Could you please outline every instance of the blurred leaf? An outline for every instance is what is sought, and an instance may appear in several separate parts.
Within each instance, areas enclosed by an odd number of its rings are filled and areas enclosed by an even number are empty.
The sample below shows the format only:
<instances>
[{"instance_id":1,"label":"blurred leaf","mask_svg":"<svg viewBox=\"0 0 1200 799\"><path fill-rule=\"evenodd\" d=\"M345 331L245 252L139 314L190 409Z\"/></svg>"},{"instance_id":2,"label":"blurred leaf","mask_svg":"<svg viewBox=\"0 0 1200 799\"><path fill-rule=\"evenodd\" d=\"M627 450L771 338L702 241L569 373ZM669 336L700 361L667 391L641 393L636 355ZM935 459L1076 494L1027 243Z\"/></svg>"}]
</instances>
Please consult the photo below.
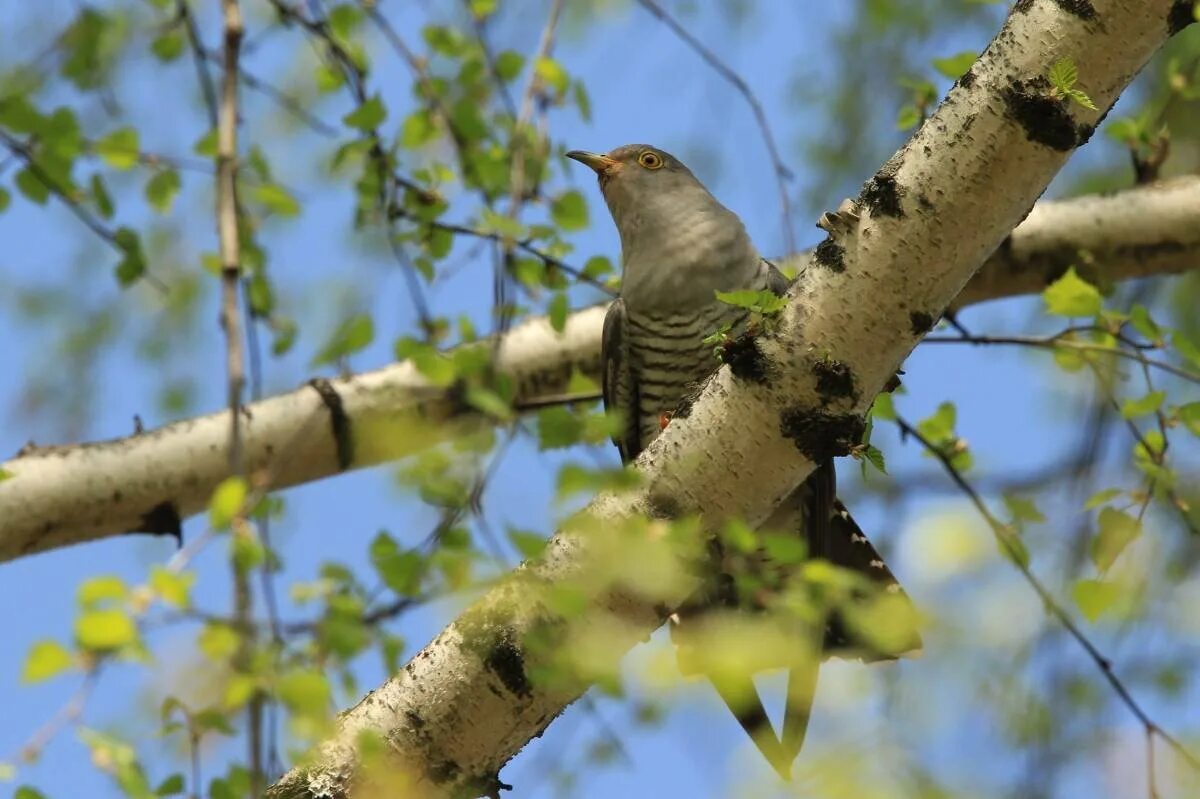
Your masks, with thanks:
<instances>
[{"instance_id":1,"label":"blurred leaf","mask_svg":"<svg viewBox=\"0 0 1200 799\"><path fill-rule=\"evenodd\" d=\"M744 308L764 316L769 316L777 314L787 306L787 298L777 295L768 289L758 291L752 290L742 290L727 292L716 291L715 296L718 301L732 306Z\"/></svg>"},{"instance_id":2,"label":"blurred leaf","mask_svg":"<svg viewBox=\"0 0 1200 799\"><path fill-rule=\"evenodd\" d=\"M163 169L155 172L145 184L145 196L149 205L156 211L163 214L169 213L181 185L179 173L173 169Z\"/></svg>"},{"instance_id":3,"label":"blurred leaf","mask_svg":"<svg viewBox=\"0 0 1200 799\"><path fill-rule=\"evenodd\" d=\"M85 580L80 586L77 592L77 602L83 608L90 608L107 601L123 601L128 595L128 588L123 579L115 575L100 575Z\"/></svg>"},{"instance_id":4,"label":"blurred leaf","mask_svg":"<svg viewBox=\"0 0 1200 799\"><path fill-rule=\"evenodd\" d=\"M393 538L385 532L380 531L370 544L369 553L371 562L383 581L392 591L401 596L414 597L419 594L425 565L422 558L417 552L410 550L402 550Z\"/></svg>"},{"instance_id":5,"label":"blurred leaf","mask_svg":"<svg viewBox=\"0 0 1200 799\"><path fill-rule=\"evenodd\" d=\"M936 70L944 76L952 80L957 80L970 69L978 58L978 53L971 51L963 51L952 56L941 58L933 58L932 64Z\"/></svg>"},{"instance_id":6,"label":"blurred leaf","mask_svg":"<svg viewBox=\"0 0 1200 799\"><path fill-rule=\"evenodd\" d=\"M1104 504L1123 493L1123 489L1117 488L1108 488L1096 492L1088 499L1084 505L1084 510L1091 510Z\"/></svg>"},{"instance_id":7,"label":"blurred leaf","mask_svg":"<svg viewBox=\"0 0 1200 799\"><path fill-rule=\"evenodd\" d=\"M387 113L385 106L379 96L375 95L366 101L353 111L343 117L343 123L367 134L377 127L386 119Z\"/></svg>"},{"instance_id":8,"label":"blurred leaf","mask_svg":"<svg viewBox=\"0 0 1200 799\"><path fill-rule=\"evenodd\" d=\"M249 193L251 198L264 206L267 210L281 216L290 217L297 216L300 212L300 204L287 189L277 184L269 183L260 183L252 186Z\"/></svg>"},{"instance_id":9,"label":"blurred leaf","mask_svg":"<svg viewBox=\"0 0 1200 799\"><path fill-rule=\"evenodd\" d=\"M46 204L50 195L50 190L42 179L27 167L18 172L15 179L15 183L21 194L34 203L40 205Z\"/></svg>"},{"instance_id":10,"label":"blurred leaf","mask_svg":"<svg viewBox=\"0 0 1200 799\"><path fill-rule=\"evenodd\" d=\"M1137 400L1128 399L1123 402L1121 408L1121 416L1126 419L1133 419L1156 412L1161 408L1167 393L1163 391L1154 391Z\"/></svg>"},{"instance_id":11,"label":"blurred leaf","mask_svg":"<svg viewBox=\"0 0 1200 799\"><path fill-rule=\"evenodd\" d=\"M131 127L125 127L114 131L97 141L94 146L95 153L114 169L125 170L130 169L138 163L139 153L139 136L137 130Z\"/></svg>"},{"instance_id":12,"label":"blurred leaf","mask_svg":"<svg viewBox=\"0 0 1200 799\"><path fill-rule=\"evenodd\" d=\"M170 570L160 565L154 565L151 569L149 583L150 587L168 604L178 608L186 608L190 603L190 590L196 579L195 573L191 572L178 573Z\"/></svg>"},{"instance_id":13,"label":"blurred leaf","mask_svg":"<svg viewBox=\"0 0 1200 799\"><path fill-rule=\"evenodd\" d=\"M186 784L184 778L181 774L177 773L171 775L162 781L154 790L155 795L160 796L170 796L184 793L186 789Z\"/></svg>"},{"instance_id":14,"label":"blurred leaf","mask_svg":"<svg viewBox=\"0 0 1200 799\"><path fill-rule=\"evenodd\" d=\"M1083 579L1076 582L1072 589L1072 596L1076 604L1087 620L1093 623L1104 614L1112 609L1122 598L1122 590L1118 586L1106 581L1091 579Z\"/></svg>"},{"instance_id":15,"label":"blurred leaf","mask_svg":"<svg viewBox=\"0 0 1200 799\"><path fill-rule=\"evenodd\" d=\"M235 630L227 625L210 621L199 634L197 642L200 649L209 659L216 663L220 663L226 661L233 656L240 646L241 638Z\"/></svg>"},{"instance_id":16,"label":"blurred leaf","mask_svg":"<svg viewBox=\"0 0 1200 799\"><path fill-rule=\"evenodd\" d=\"M135 641L137 637L137 630L132 620L124 610L108 609L86 611L80 614L75 621L74 630L76 639L83 648L95 651L106 651L120 648Z\"/></svg>"},{"instance_id":17,"label":"blurred leaf","mask_svg":"<svg viewBox=\"0 0 1200 799\"><path fill-rule=\"evenodd\" d=\"M556 332L561 334L565 329L566 322L569 311L568 299L565 292L556 292L551 298L548 308L548 315L551 326Z\"/></svg>"},{"instance_id":18,"label":"blurred leaf","mask_svg":"<svg viewBox=\"0 0 1200 799\"><path fill-rule=\"evenodd\" d=\"M128 287L137 281L145 274L146 264L140 237L133 229L126 227L121 227L114 233L114 240L117 246L122 250L123 256L116 268L115 273L119 283L123 287Z\"/></svg>"},{"instance_id":19,"label":"blurred leaf","mask_svg":"<svg viewBox=\"0 0 1200 799\"><path fill-rule=\"evenodd\" d=\"M26 683L35 683L51 678L73 666L74 662L72 654L60 644L52 640L44 639L34 643L27 654L22 671L21 680Z\"/></svg>"},{"instance_id":20,"label":"blurred leaf","mask_svg":"<svg viewBox=\"0 0 1200 799\"><path fill-rule=\"evenodd\" d=\"M1099 529L1091 543L1090 555L1093 562L1101 573L1106 572L1130 543L1137 539L1141 533L1141 524L1137 519L1125 513L1106 506L1099 512Z\"/></svg>"},{"instance_id":21,"label":"blurred leaf","mask_svg":"<svg viewBox=\"0 0 1200 799\"><path fill-rule=\"evenodd\" d=\"M1152 318L1148 310L1140 304L1135 304L1130 311L1130 323L1137 331L1149 341L1157 345L1162 345L1164 338L1162 330Z\"/></svg>"},{"instance_id":22,"label":"blurred leaf","mask_svg":"<svg viewBox=\"0 0 1200 799\"><path fill-rule=\"evenodd\" d=\"M96 206L98 213L105 219L111 219L114 212L114 206L111 196L108 191L102 176L97 173L91 176L90 186L92 199Z\"/></svg>"},{"instance_id":23,"label":"blurred leaf","mask_svg":"<svg viewBox=\"0 0 1200 799\"><path fill-rule=\"evenodd\" d=\"M282 675L276 686L276 695L292 713L303 716L322 717L328 712L331 694L328 682L322 673L313 669L294 669Z\"/></svg>"},{"instance_id":24,"label":"blurred leaf","mask_svg":"<svg viewBox=\"0 0 1200 799\"><path fill-rule=\"evenodd\" d=\"M11 193L3 187L0 187L0 213L6 210L10 204L11 200Z\"/></svg>"},{"instance_id":25,"label":"blurred leaf","mask_svg":"<svg viewBox=\"0 0 1200 799\"><path fill-rule=\"evenodd\" d=\"M516 529L509 529L508 536L510 541L524 560L532 559L540 556L545 547L546 538L540 534Z\"/></svg>"},{"instance_id":26,"label":"blurred leaf","mask_svg":"<svg viewBox=\"0 0 1200 799\"><path fill-rule=\"evenodd\" d=\"M511 50L505 50L496 57L496 72L504 82L510 82L516 79L524 68L525 58L522 54Z\"/></svg>"},{"instance_id":27,"label":"blurred leaf","mask_svg":"<svg viewBox=\"0 0 1200 799\"><path fill-rule=\"evenodd\" d=\"M411 149L417 149L435 140L438 132L431 115L427 109L421 109L406 117L401 127L400 140L401 146Z\"/></svg>"},{"instance_id":28,"label":"blurred leaf","mask_svg":"<svg viewBox=\"0 0 1200 799\"><path fill-rule=\"evenodd\" d=\"M544 83L553 88L556 93L561 94L568 88L569 78L566 72L558 62L548 57L539 57L534 64L535 73Z\"/></svg>"},{"instance_id":29,"label":"blurred leaf","mask_svg":"<svg viewBox=\"0 0 1200 799\"><path fill-rule=\"evenodd\" d=\"M1200 401L1195 401L1182 406L1176 409L1176 413L1179 419L1190 432L1200 438Z\"/></svg>"},{"instance_id":30,"label":"blurred leaf","mask_svg":"<svg viewBox=\"0 0 1200 799\"><path fill-rule=\"evenodd\" d=\"M364 314L357 314L341 324L323 347L310 362L311 367L335 362L369 346L374 339L374 328L371 316Z\"/></svg>"},{"instance_id":31,"label":"blurred leaf","mask_svg":"<svg viewBox=\"0 0 1200 799\"><path fill-rule=\"evenodd\" d=\"M555 223L566 231L577 231L586 228L588 223L588 213L586 201L581 193L576 190L568 190L554 199L551 204L551 215Z\"/></svg>"},{"instance_id":32,"label":"blurred leaf","mask_svg":"<svg viewBox=\"0 0 1200 799\"><path fill-rule=\"evenodd\" d=\"M171 28L155 38L151 45L151 51L161 61L168 63L177 59L183 52L186 43L183 31L178 28Z\"/></svg>"},{"instance_id":33,"label":"blurred leaf","mask_svg":"<svg viewBox=\"0 0 1200 799\"><path fill-rule=\"evenodd\" d=\"M1100 312L1102 305L1101 295L1095 287L1080 278L1072 265L1066 273L1043 291L1042 296L1048 313L1068 317L1092 317Z\"/></svg>"},{"instance_id":34,"label":"blurred leaf","mask_svg":"<svg viewBox=\"0 0 1200 799\"><path fill-rule=\"evenodd\" d=\"M244 478L236 476L231 476L223 480L214 490L209 503L209 526L215 530L223 530L229 527L235 517L242 513L248 494L248 486Z\"/></svg>"}]
</instances>

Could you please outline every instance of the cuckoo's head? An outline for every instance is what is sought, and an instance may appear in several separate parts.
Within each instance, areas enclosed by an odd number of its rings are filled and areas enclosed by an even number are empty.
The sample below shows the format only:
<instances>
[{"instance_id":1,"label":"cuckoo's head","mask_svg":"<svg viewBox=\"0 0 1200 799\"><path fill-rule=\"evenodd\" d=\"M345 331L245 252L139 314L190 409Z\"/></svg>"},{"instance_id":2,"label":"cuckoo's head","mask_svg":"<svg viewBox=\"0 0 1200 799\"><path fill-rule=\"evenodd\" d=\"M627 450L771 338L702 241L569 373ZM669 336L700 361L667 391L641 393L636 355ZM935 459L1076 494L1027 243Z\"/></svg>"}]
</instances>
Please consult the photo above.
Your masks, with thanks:
<instances>
[{"instance_id":1,"label":"cuckoo's head","mask_svg":"<svg viewBox=\"0 0 1200 799\"><path fill-rule=\"evenodd\" d=\"M655 211L669 213L674 209L682 209L716 201L683 163L669 153L650 145L629 143L604 154L576 150L567 152L566 156L587 166L596 172L602 193L618 226L622 227L622 221L633 217L656 216Z\"/></svg>"}]
</instances>

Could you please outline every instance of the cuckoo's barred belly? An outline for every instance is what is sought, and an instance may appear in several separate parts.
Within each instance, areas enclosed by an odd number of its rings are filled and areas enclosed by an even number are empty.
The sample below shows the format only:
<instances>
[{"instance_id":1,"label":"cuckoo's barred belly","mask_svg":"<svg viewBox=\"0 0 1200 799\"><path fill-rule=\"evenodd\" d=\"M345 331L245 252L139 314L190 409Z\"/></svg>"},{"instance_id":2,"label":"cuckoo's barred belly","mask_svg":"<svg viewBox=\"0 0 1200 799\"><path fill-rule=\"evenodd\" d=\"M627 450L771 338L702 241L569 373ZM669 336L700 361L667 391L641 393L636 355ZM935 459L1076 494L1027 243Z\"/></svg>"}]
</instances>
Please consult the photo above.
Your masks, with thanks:
<instances>
[{"instance_id":1,"label":"cuckoo's barred belly","mask_svg":"<svg viewBox=\"0 0 1200 799\"><path fill-rule=\"evenodd\" d=\"M662 314L629 312L628 352L638 375L638 400L639 428L644 448L661 432L661 414L673 412L692 384L705 378L719 367L720 363L714 356L712 346L704 344L704 339L725 325L729 325L731 335L737 335L744 329L748 318L748 310L716 302L704 308L690 313L680 312Z\"/></svg>"}]
</instances>

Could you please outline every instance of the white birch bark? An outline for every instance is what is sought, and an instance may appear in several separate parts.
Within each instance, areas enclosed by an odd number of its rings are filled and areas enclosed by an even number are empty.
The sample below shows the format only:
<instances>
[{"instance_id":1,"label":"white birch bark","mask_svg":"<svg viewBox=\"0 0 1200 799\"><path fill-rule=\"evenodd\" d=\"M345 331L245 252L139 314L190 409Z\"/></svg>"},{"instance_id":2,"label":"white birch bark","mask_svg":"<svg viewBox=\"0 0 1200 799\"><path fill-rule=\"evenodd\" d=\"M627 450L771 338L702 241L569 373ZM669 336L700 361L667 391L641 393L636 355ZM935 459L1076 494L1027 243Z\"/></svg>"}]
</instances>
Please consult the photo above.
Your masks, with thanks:
<instances>
[{"instance_id":1,"label":"white birch bark","mask_svg":"<svg viewBox=\"0 0 1200 799\"><path fill-rule=\"evenodd\" d=\"M756 524L813 469L813 460L842 449L860 428L857 420L922 335L913 319L937 318L1022 217L1102 114L1050 99L1044 76L1058 59L1070 56L1078 66L1081 87L1105 110L1167 37L1176 4L1168 0L1094 0L1084 3L1020 0L996 38L920 131L865 187L856 216L844 215L792 290L779 329L742 350L740 378L728 367L721 369L684 418L676 418L636 463L643 484L631 493L598 496L586 511L598 526L614 528L631 515L676 516L697 513L709 524L734 515ZM268 792L273 797L342 797L380 775L359 768L357 743L369 732L385 740L391 784L377 794L431 797L496 793L497 771L587 686L587 674L547 685L533 678L551 655L528 644L532 635L558 634L561 650L570 650L573 632L602 625L608 633L604 650L587 653L592 660L612 661L653 631L695 586L685 579L661 581L652 597L620 578L645 564L632 552L609 582L600 576L613 571L607 528L602 536L558 533L541 559L524 567L472 606L392 678L343 715L338 732L319 749L315 762L293 770ZM590 602L579 626L549 601L554 589L570 585Z\"/></svg>"},{"instance_id":2,"label":"white birch bark","mask_svg":"<svg viewBox=\"0 0 1200 799\"><path fill-rule=\"evenodd\" d=\"M171 532L178 521L204 509L214 487L228 474L223 451L228 434L228 414L219 413L110 441L60 447L34 448L0 467L14 478L0 482L0 561L127 532ZM1186 177L1107 195L1040 203L982 267L954 302L954 307L1038 291L1075 263L1086 277L1115 281L1179 273L1200 267L1200 178ZM409 361L328 383L339 399L354 447L347 464L340 463L329 408L310 385L248 406L244 416L248 466L265 477L273 488L285 488L410 454L469 426L490 421L455 400L452 391L429 384ZM519 404L536 404L564 393L573 370L597 380L604 306L572 313L563 334L557 334L543 318L527 322L509 333L500 347L499 369L517 379ZM391 431L364 439L361 430ZM787 260L803 262L811 252Z\"/></svg>"}]
</instances>

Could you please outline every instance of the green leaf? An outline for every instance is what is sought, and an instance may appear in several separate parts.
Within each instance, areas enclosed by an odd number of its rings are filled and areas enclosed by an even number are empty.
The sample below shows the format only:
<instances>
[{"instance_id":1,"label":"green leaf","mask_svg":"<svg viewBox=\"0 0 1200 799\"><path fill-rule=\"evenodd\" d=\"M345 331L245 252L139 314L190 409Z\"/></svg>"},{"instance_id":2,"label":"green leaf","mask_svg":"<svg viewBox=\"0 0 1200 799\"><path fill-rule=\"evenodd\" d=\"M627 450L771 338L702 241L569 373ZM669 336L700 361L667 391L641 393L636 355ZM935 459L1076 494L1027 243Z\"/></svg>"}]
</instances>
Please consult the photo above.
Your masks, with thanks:
<instances>
[{"instance_id":1,"label":"green leaf","mask_svg":"<svg viewBox=\"0 0 1200 799\"><path fill-rule=\"evenodd\" d=\"M937 71L947 78L957 80L970 69L978 57L978 53L974 51L963 51L952 56L941 58L934 58L932 64Z\"/></svg>"},{"instance_id":2,"label":"green leaf","mask_svg":"<svg viewBox=\"0 0 1200 799\"><path fill-rule=\"evenodd\" d=\"M574 190L569 190L555 198L551 203L550 210L553 221L565 231L577 231L586 228L588 223L588 211L586 201L581 192Z\"/></svg>"},{"instance_id":3,"label":"green leaf","mask_svg":"<svg viewBox=\"0 0 1200 799\"><path fill-rule=\"evenodd\" d=\"M569 307L567 295L563 292L556 292L551 299L548 308L548 315L551 326L556 332L561 334L565 329L566 320L569 312Z\"/></svg>"},{"instance_id":4,"label":"green leaf","mask_svg":"<svg viewBox=\"0 0 1200 799\"><path fill-rule=\"evenodd\" d=\"M469 0L469 9L474 16L479 19L483 19L496 12L498 0Z\"/></svg>"},{"instance_id":5,"label":"green leaf","mask_svg":"<svg viewBox=\"0 0 1200 799\"><path fill-rule=\"evenodd\" d=\"M1166 391L1152 391L1140 399L1128 399L1123 402L1121 408L1121 416L1126 419L1133 419L1156 412L1161 408L1166 397Z\"/></svg>"},{"instance_id":6,"label":"green leaf","mask_svg":"<svg viewBox=\"0 0 1200 799\"><path fill-rule=\"evenodd\" d=\"M1091 317L1097 315L1102 307L1102 298L1097 288L1080 278L1072 265L1066 273L1043 291L1042 296L1048 313L1066 317Z\"/></svg>"},{"instance_id":7,"label":"green leaf","mask_svg":"<svg viewBox=\"0 0 1200 799\"><path fill-rule=\"evenodd\" d=\"M1090 553L1092 561L1101 573L1106 572L1130 543L1137 539L1141 533L1141 524L1136 518L1125 513L1106 506L1099 512L1099 529L1096 536L1092 539Z\"/></svg>"},{"instance_id":8,"label":"green leaf","mask_svg":"<svg viewBox=\"0 0 1200 799\"><path fill-rule=\"evenodd\" d=\"M1175 412L1178 418L1193 435L1200 437L1200 401L1195 401L1184 405L1177 408Z\"/></svg>"},{"instance_id":9,"label":"green leaf","mask_svg":"<svg viewBox=\"0 0 1200 799\"><path fill-rule=\"evenodd\" d=\"M186 43L183 31L177 27L168 30L156 38L151 45L151 51L161 61L168 63L177 59L182 53Z\"/></svg>"},{"instance_id":10,"label":"green leaf","mask_svg":"<svg viewBox=\"0 0 1200 799\"><path fill-rule=\"evenodd\" d=\"M74 662L71 653L59 643L49 639L44 639L34 643L27 654L22 671L21 680L26 683L35 683L51 678L72 667Z\"/></svg>"},{"instance_id":11,"label":"green leaf","mask_svg":"<svg viewBox=\"0 0 1200 799\"><path fill-rule=\"evenodd\" d=\"M1130 324L1144 337L1152 343L1161 346L1164 339L1163 332L1150 315L1147 309L1139 304L1135 304L1130 311Z\"/></svg>"},{"instance_id":12,"label":"green leaf","mask_svg":"<svg viewBox=\"0 0 1200 799\"><path fill-rule=\"evenodd\" d=\"M508 538L523 559L529 559L536 558L543 552L547 539L541 534L511 528L508 532Z\"/></svg>"},{"instance_id":13,"label":"green leaf","mask_svg":"<svg viewBox=\"0 0 1200 799\"><path fill-rule=\"evenodd\" d=\"M896 119L895 126L897 130L904 131L916 127L921 121L921 111L914 104L906 104L900 108Z\"/></svg>"},{"instance_id":14,"label":"green leaf","mask_svg":"<svg viewBox=\"0 0 1200 799\"><path fill-rule=\"evenodd\" d=\"M184 778L181 774L177 773L171 775L162 781L154 790L155 795L160 796L170 796L184 793L186 786Z\"/></svg>"},{"instance_id":15,"label":"green leaf","mask_svg":"<svg viewBox=\"0 0 1200 799\"><path fill-rule=\"evenodd\" d=\"M894 405L894 400L892 394L886 392L878 394L870 411L870 416L874 419L884 421L895 421L897 417Z\"/></svg>"},{"instance_id":16,"label":"green leaf","mask_svg":"<svg viewBox=\"0 0 1200 799\"><path fill-rule=\"evenodd\" d=\"M1089 622L1093 623L1103 615L1113 609L1122 598L1122 591L1118 586L1106 581L1091 579L1083 579L1076 582L1072 589L1072 597L1081 612Z\"/></svg>"},{"instance_id":17,"label":"green leaf","mask_svg":"<svg viewBox=\"0 0 1200 799\"><path fill-rule=\"evenodd\" d=\"M287 189L277 184L269 183L260 183L254 185L250 190L250 196L268 210L281 216L290 217L297 216L300 212L300 204L290 193Z\"/></svg>"},{"instance_id":18,"label":"green leaf","mask_svg":"<svg viewBox=\"0 0 1200 799\"><path fill-rule=\"evenodd\" d=\"M565 406L554 406L540 410L537 416L538 450L565 448L580 443L583 431L583 420Z\"/></svg>"},{"instance_id":19,"label":"green leaf","mask_svg":"<svg viewBox=\"0 0 1200 799\"><path fill-rule=\"evenodd\" d=\"M524 68L525 58L522 54L511 50L505 50L496 57L495 64L495 68L498 75L504 82L510 82L516 79Z\"/></svg>"},{"instance_id":20,"label":"green leaf","mask_svg":"<svg viewBox=\"0 0 1200 799\"><path fill-rule=\"evenodd\" d=\"M363 349L370 345L374 339L374 330L372 317L366 314L357 314L341 324L324 346L310 362L310 366L315 367L323 364L335 362Z\"/></svg>"},{"instance_id":21,"label":"green leaf","mask_svg":"<svg viewBox=\"0 0 1200 799\"><path fill-rule=\"evenodd\" d=\"M401 127L400 138L401 146L410 149L417 149L435 140L438 132L429 109L421 109L406 117Z\"/></svg>"},{"instance_id":22,"label":"green leaf","mask_svg":"<svg viewBox=\"0 0 1200 799\"><path fill-rule=\"evenodd\" d=\"M212 129L203 135L193 146L193 151L200 156L210 158L215 158L217 154L217 148L218 134L216 129Z\"/></svg>"},{"instance_id":23,"label":"green leaf","mask_svg":"<svg viewBox=\"0 0 1200 799\"><path fill-rule=\"evenodd\" d=\"M234 518L242 512L248 495L248 486L244 478L236 476L230 476L222 481L214 490L209 503L209 523L211 528L215 530L222 530L228 528Z\"/></svg>"},{"instance_id":24,"label":"green leaf","mask_svg":"<svg viewBox=\"0 0 1200 799\"><path fill-rule=\"evenodd\" d=\"M747 309L764 316L776 315L786 307L787 299L769 290L743 290L728 292L715 291L715 296L718 301L730 305Z\"/></svg>"},{"instance_id":25,"label":"green leaf","mask_svg":"<svg viewBox=\"0 0 1200 799\"><path fill-rule=\"evenodd\" d=\"M74 627L75 637L81 647L95 651L107 651L114 650L134 642L137 637L137 630L132 620L124 610L114 609L84 611L77 617Z\"/></svg>"},{"instance_id":26,"label":"green leaf","mask_svg":"<svg viewBox=\"0 0 1200 799\"><path fill-rule=\"evenodd\" d=\"M1038 523L1043 522L1047 519L1037 507L1036 503L1033 499L1007 494L1002 498L1014 522L1018 524L1026 522Z\"/></svg>"},{"instance_id":27,"label":"green leaf","mask_svg":"<svg viewBox=\"0 0 1200 799\"><path fill-rule=\"evenodd\" d=\"M1088 499L1084 505L1084 510L1091 510L1096 508L1119 496L1123 493L1123 489L1117 488L1108 488L1096 492Z\"/></svg>"},{"instance_id":28,"label":"green leaf","mask_svg":"<svg viewBox=\"0 0 1200 799\"><path fill-rule=\"evenodd\" d=\"M39 205L45 205L50 195L50 190L43 179L32 170L27 167L19 171L15 178L15 183L21 194L31 201Z\"/></svg>"},{"instance_id":29,"label":"green leaf","mask_svg":"<svg viewBox=\"0 0 1200 799\"><path fill-rule=\"evenodd\" d=\"M1070 57L1058 60L1051 68L1048 77L1053 87L1061 94L1065 95L1072 90L1078 80L1078 68Z\"/></svg>"},{"instance_id":30,"label":"green leaf","mask_svg":"<svg viewBox=\"0 0 1200 799\"><path fill-rule=\"evenodd\" d=\"M1099 110L1089 95L1078 89L1072 89L1066 95L1069 99L1090 110Z\"/></svg>"},{"instance_id":31,"label":"green leaf","mask_svg":"<svg viewBox=\"0 0 1200 799\"><path fill-rule=\"evenodd\" d=\"M537 77L560 94L567 90L569 82L569 77L561 65L553 59L548 57L539 57L534 63L534 70Z\"/></svg>"},{"instance_id":32,"label":"green leaf","mask_svg":"<svg viewBox=\"0 0 1200 799\"><path fill-rule=\"evenodd\" d=\"M400 596L411 597L417 596L420 592L425 563L419 553L411 550L402 550L393 538L384 531L380 531L370 544L369 555L372 564L387 587Z\"/></svg>"},{"instance_id":33,"label":"green leaf","mask_svg":"<svg viewBox=\"0 0 1200 799\"><path fill-rule=\"evenodd\" d=\"M473 386L468 388L465 397L466 403L487 415L500 420L508 420L513 418L514 414L511 404L494 391L482 386Z\"/></svg>"},{"instance_id":34,"label":"green leaf","mask_svg":"<svg viewBox=\"0 0 1200 799\"><path fill-rule=\"evenodd\" d=\"M40 791L30 786L22 785L17 788L13 795L13 799L46 799L45 795ZM0 781L8 781L12 777L0 774ZM5 764L0 764L1 770Z\"/></svg>"},{"instance_id":35,"label":"green leaf","mask_svg":"<svg viewBox=\"0 0 1200 799\"><path fill-rule=\"evenodd\" d=\"M77 593L77 602L83 608L92 608L104 602L111 601L123 601L128 595L128 589L123 579L115 575L102 575L87 579L79 587Z\"/></svg>"},{"instance_id":36,"label":"green leaf","mask_svg":"<svg viewBox=\"0 0 1200 799\"><path fill-rule=\"evenodd\" d=\"M942 402L932 415L920 421L917 426L918 431L934 445L938 445L955 438L956 408L953 402Z\"/></svg>"},{"instance_id":37,"label":"green leaf","mask_svg":"<svg viewBox=\"0 0 1200 799\"><path fill-rule=\"evenodd\" d=\"M146 263L141 244L140 236L133 229L126 227L121 227L114 233L114 241L123 252L123 256L116 268L115 273L119 283L123 287L129 287L143 276L146 270Z\"/></svg>"},{"instance_id":38,"label":"green leaf","mask_svg":"<svg viewBox=\"0 0 1200 799\"><path fill-rule=\"evenodd\" d=\"M11 194L5 187L0 187L0 213L6 210L10 204L11 200Z\"/></svg>"},{"instance_id":39,"label":"green leaf","mask_svg":"<svg viewBox=\"0 0 1200 799\"><path fill-rule=\"evenodd\" d=\"M90 182L91 195L99 213L104 219L109 219L113 216L114 210L113 202L101 175L97 173L92 175Z\"/></svg>"},{"instance_id":40,"label":"green leaf","mask_svg":"<svg viewBox=\"0 0 1200 799\"><path fill-rule=\"evenodd\" d=\"M622 491L637 487L640 482L640 475L632 469L590 469L574 464L567 463L561 467L557 476L556 495L560 500L581 492Z\"/></svg>"},{"instance_id":41,"label":"green leaf","mask_svg":"<svg viewBox=\"0 0 1200 799\"><path fill-rule=\"evenodd\" d=\"M386 119L387 111L379 95L375 95L344 117L343 122L348 126L359 130L368 133L379 126Z\"/></svg>"},{"instance_id":42,"label":"green leaf","mask_svg":"<svg viewBox=\"0 0 1200 799\"><path fill-rule=\"evenodd\" d=\"M178 608L185 608L190 605L190 590L196 579L196 575L190 572L178 573L167 569L160 565L156 565L151 568L149 583L150 587L168 604Z\"/></svg>"},{"instance_id":43,"label":"green leaf","mask_svg":"<svg viewBox=\"0 0 1200 799\"><path fill-rule=\"evenodd\" d=\"M231 627L222 623L209 622L198 635L197 643L201 651L214 663L222 663L230 659L241 645L241 636Z\"/></svg>"},{"instance_id":44,"label":"green leaf","mask_svg":"<svg viewBox=\"0 0 1200 799\"><path fill-rule=\"evenodd\" d=\"M877 469L882 474L887 474L886 464L886 460L883 452L873 445L868 444L862 451L862 458L865 463L869 463Z\"/></svg>"},{"instance_id":45,"label":"green leaf","mask_svg":"<svg viewBox=\"0 0 1200 799\"><path fill-rule=\"evenodd\" d=\"M573 95L576 106L579 111L581 119L585 122L591 122L592 114L592 109L590 96L583 81L576 81L573 85Z\"/></svg>"},{"instance_id":46,"label":"green leaf","mask_svg":"<svg viewBox=\"0 0 1200 799\"><path fill-rule=\"evenodd\" d=\"M329 710L331 694L330 688L324 674L314 669L293 669L281 677L276 684L276 695L292 713L302 716L323 717Z\"/></svg>"},{"instance_id":47,"label":"green leaf","mask_svg":"<svg viewBox=\"0 0 1200 799\"><path fill-rule=\"evenodd\" d=\"M96 154L112 167L121 170L128 170L137 164L139 153L139 136L137 130L131 127L125 127L112 132L96 142L94 148Z\"/></svg>"}]
</instances>

